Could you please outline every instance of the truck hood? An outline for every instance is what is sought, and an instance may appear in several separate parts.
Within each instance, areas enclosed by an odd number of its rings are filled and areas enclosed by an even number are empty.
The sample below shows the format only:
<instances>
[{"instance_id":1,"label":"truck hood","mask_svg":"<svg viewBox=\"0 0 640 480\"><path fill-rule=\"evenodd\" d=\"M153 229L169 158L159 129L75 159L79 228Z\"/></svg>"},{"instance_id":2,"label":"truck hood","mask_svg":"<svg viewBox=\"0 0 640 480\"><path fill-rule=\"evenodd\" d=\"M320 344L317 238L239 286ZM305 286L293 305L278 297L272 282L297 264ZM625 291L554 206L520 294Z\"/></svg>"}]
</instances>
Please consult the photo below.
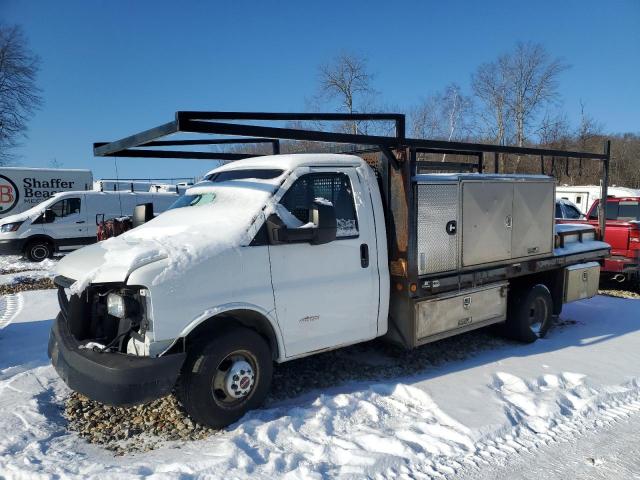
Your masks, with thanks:
<instances>
[{"instance_id":1,"label":"truck hood","mask_svg":"<svg viewBox=\"0 0 640 480\"><path fill-rule=\"evenodd\" d=\"M128 253L127 258L123 257L118 261L114 261L115 252L114 245L109 245L104 241L77 250L62 258L56 267L55 273L80 282L74 286L74 290L83 290L88 283L124 283L132 271L153 262L167 257L156 249L146 246L136 252L135 257L131 255L132 251L141 245L137 243L126 243L130 250L122 253Z\"/></svg>"},{"instance_id":2,"label":"truck hood","mask_svg":"<svg viewBox=\"0 0 640 480\"><path fill-rule=\"evenodd\" d=\"M32 209L16 214L7 216L1 219L0 220L0 225L5 224L19 222L23 222L30 219L40 215L43 212L40 210L36 211L32 211Z\"/></svg>"},{"instance_id":3,"label":"truck hood","mask_svg":"<svg viewBox=\"0 0 640 480\"><path fill-rule=\"evenodd\" d=\"M165 259L165 265L160 274L153 280L153 284L177 280L188 271L193 264L205 261L210 257L247 244L261 225L264 217L262 211L272 194L273 189L264 187L264 183L253 184L247 181L239 182L222 182L214 187L199 187L195 194L209 193L214 195L214 200L204 205L178 208L167 211L147 223L121 235L75 251L59 262L56 273L76 281L71 288L72 293L80 293L89 283L125 282L132 271L153 262Z\"/></svg>"}]
</instances>

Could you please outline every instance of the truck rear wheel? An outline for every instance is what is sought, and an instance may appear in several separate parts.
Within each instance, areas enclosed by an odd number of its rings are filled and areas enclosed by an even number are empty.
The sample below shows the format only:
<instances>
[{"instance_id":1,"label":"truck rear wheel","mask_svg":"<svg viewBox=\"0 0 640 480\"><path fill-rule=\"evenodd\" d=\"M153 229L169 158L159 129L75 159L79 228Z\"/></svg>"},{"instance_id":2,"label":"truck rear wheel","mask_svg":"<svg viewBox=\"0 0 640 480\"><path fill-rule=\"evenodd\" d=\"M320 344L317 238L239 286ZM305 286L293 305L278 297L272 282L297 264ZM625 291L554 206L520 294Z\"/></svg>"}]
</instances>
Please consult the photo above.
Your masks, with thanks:
<instances>
[{"instance_id":1,"label":"truck rear wheel","mask_svg":"<svg viewBox=\"0 0 640 480\"><path fill-rule=\"evenodd\" d=\"M547 333L551 325L552 320L553 304L552 297L548 288L542 284L537 284L528 289L524 289L515 292L509 302L505 332L512 339L527 343L531 343L539 338L543 338Z\"/></svg>"},{"instance_id":2,"label":"truck rear wheel","mask_svg":"<svg viewBox=\"0 0 640 480\"><path fill-rule=\"evenodd\" d=\"M223 331L209 342L194 345L186 360L177 388L178 397L189 415L197 422L213 428L222 428L238 420L249 410L259 407L265 399L270 386L273 368L271 353L267 341L256 332L246 328L238 327Z\"/></svg>"},{"instance_id":3,"label":"truck rear wheel","mask_svg":"<svg viewBox=\"0 0 640 480\"><path fill-rule=\"evenodd\" d=\"M36 262L40 262L52 257L53 253L53 247L49 241L43 240L35 240L28 243L25 249L25 256L31 261Z\"/></svg>"}]
</instances>

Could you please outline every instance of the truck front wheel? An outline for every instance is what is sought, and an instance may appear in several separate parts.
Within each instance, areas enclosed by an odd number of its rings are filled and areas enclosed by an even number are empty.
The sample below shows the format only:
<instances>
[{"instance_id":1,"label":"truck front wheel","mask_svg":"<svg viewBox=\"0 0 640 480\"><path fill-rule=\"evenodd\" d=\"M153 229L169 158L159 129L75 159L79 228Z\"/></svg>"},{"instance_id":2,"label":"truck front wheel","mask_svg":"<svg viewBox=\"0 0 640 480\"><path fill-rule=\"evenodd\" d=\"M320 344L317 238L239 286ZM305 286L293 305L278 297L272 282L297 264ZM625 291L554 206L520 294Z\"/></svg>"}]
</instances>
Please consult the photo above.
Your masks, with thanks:
<instances>
[{"instance_id":1,"label":"truck front wheel","mask_svg":"<svg viewBox=\"0 0 640 480\"><path fill-rule=\"evenodd\" d=\"M44 240L35 240L28 243L25 249L25 256L31 261L36 262L40 262L46 259L51 257L53 254L53 247L48 241Z\"/></svg>"},{"instance_id":2,"label":"truck front wheel","mask_svg":"<svg viewBox=\"0 0 640 480\"><path fill-rule=\"evenodd\" d=\"M528 289L524 289L514 292L513 296L509 301L509 305L506 324L506 334L512 339L527 343L533 342L539 338L543 338L551 327L553 307L552 297L548 288L542 284L537 284Z\"/></svg>"},{"instance_id":3,"label":"truck front wheel","mask_svg":"<svg viewBox=\"0 0 640 480\"><path fill-rule=\"evenodd\" d=\"M273 367L271 353L267 341L256 332L246 328L238 327L222 331L211 341L193 345L185 363L177 388L178 397L189 415L197 422L213 428L222 428L238 420L249 410L259 407L267 395L271 381Z\"/></svg>"}]
</instances>

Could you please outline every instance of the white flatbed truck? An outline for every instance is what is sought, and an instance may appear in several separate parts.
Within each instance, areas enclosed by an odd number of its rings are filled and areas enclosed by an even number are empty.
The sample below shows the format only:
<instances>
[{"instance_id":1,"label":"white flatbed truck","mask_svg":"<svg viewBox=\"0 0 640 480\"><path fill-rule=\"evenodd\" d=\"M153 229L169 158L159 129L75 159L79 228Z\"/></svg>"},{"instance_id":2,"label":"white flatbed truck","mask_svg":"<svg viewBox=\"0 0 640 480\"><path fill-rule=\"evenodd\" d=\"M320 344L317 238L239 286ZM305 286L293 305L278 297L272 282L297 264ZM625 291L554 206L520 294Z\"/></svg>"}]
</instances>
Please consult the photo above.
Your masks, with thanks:
<instances>
[{"instance_id":1,"label":"white flatbed truck","mask_svg":"<svg viewBox=\"0 0 640 480\"><path fill-rule=\"evenodd\" d=\"M396 146L384 144L356 155L324 154L277 155L243 159L217 168L186 194L182 204L153 220L114 239L122 243L96 244L79 250L59 261L56 278L61 308L50 335L49 354L58 373L71 388L105 404L128 405L149 401L174 391L195 421L214 427L226 426L262 403L268 391L274 364L380 337L409 348L488 325L499 324L506 335L527 343L544 336L564 303L596 295L601 262L609 253L609 246L598 240L592 226L554 226L555 181L544 175L458 174L418 174L419 149L456 152L501 151L512 147L438 142L431 144L398 136ZM169 133L199 130L179 118L173 128L156 129L96 148L96 155L118 153ZM325 140L375 145L387 138L322 132ZM270 128L263 136L308 139L319 132ZM242 235L215 248L216 231L222 228ZM563 152L563 156L608 160L608 153ZM203 122L202 129L236 129L237 125ZM513 149L513 153L545 155L547 150ZM127 247L136 250L136 261L126 263ZM246 135L262 135L261 126L250 126ZM188 246L187 257L170 245ZM149 244L153 232L165 233Z\"/></svg>"}]
</instances>

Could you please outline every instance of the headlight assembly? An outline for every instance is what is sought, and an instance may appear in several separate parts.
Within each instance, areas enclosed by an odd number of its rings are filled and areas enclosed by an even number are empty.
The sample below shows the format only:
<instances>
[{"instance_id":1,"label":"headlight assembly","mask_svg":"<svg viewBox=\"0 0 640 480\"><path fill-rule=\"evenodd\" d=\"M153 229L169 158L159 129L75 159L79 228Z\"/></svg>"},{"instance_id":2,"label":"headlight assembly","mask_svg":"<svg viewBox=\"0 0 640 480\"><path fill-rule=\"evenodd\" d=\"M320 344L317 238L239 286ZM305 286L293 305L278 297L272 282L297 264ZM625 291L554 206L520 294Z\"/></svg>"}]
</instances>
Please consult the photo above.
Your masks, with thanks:
<instances>
[{"instance_id":1,"label":"headlight assembly","mask_svg":"<svg viewBox=\"0 0 640 480\"><path fill-rule=\"evenodd\" d=\"M125 300L123 296L114 293L110 293L107 297L107 310L108 314L118 318L124 318L126 314L125 304Z\"/></svg>"},{"instance_id":2,"label":"headlight assembly","mask_svg":"<svg viewBox=\"0 0 640 480\"><path fill-rule=\"evenodd\" d=\"M0 226L0 232L5 233L14 232L18 230L22 224L23 223L22 221L20 222L7 223Z\"/></svg>"}]
</instances>

